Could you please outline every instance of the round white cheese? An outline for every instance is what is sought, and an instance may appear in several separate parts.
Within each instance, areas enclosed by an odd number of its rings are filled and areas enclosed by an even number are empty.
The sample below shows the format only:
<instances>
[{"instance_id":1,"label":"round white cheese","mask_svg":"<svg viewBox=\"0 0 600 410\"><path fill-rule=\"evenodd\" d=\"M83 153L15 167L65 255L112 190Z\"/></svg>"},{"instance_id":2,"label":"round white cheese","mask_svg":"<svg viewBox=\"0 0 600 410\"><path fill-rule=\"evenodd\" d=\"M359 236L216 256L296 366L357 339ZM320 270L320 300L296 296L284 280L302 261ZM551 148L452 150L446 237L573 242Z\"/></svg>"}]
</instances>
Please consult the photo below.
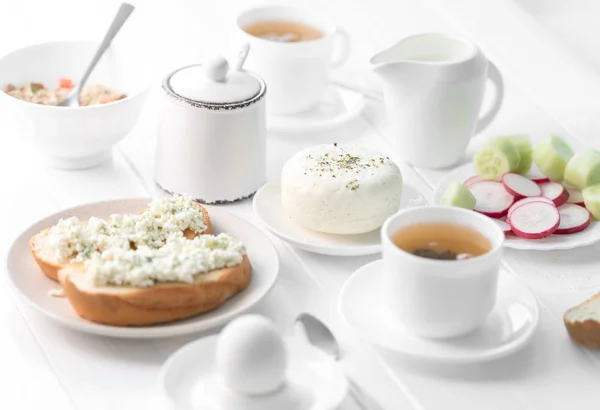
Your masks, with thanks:
<instances>
[{"instance_id":1,"label":"round white cheese","mask_svg":"<svg viewBox=\"0 0 600 410\"><path fill-rule=\"evenodd\" d=\"M380 227L387 218L399 210L402 191L402 178L400 170L389 158L367 149L359 147L334 144L325 144L308 148L297 153L286 162L282 170L282 204L285 211L293 221L304 227L315 231L338 234L356 234L368 232Z\"/></svg>"}]
</instances>

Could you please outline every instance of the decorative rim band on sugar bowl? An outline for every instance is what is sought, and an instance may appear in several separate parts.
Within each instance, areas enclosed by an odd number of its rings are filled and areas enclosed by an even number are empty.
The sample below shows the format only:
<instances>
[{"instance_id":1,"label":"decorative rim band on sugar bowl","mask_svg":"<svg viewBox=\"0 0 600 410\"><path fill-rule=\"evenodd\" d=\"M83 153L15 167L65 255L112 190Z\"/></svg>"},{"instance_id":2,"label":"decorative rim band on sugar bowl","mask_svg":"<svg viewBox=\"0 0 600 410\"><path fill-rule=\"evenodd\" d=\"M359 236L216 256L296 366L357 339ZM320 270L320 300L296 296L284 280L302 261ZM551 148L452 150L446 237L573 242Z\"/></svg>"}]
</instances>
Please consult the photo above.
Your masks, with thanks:
<instances>
[{"instance_id":1,"label":"decorative rim band on sugar bowl","mask_svg":"<svg viewBox=\"0 0 600 410\"><path fill-rule=\"evenodd\" d=\"M249 99L243 101L228 103L216 103L208 101L199 101L190 99L177 94L172 88L170 82L171 79L174 74L182 70L195 66L196 65L189 65L175 70L168 75L163 81L162 88L168 96L177 102L189 105L194 107L203 108L211 110L232 110L245 108L261 100L266 94L266 83L262 78L252 72L246 71L244 72L255 78L260 85L260 90L256 95Z\"/></svg>"}]
</instances>

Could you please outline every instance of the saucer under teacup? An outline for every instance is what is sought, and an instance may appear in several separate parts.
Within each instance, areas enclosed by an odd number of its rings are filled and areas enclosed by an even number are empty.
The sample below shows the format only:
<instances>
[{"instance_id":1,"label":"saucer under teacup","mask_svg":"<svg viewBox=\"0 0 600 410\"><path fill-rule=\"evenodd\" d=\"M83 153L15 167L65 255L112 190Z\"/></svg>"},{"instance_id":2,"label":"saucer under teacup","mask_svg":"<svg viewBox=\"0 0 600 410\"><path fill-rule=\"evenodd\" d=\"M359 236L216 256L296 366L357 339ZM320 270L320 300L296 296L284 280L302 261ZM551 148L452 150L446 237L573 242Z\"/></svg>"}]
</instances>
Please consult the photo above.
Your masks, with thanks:
<instances>
[{"instance_id":1,"label":"saucer under teacup","mask_svg":"<svg viewBox=\"0 0 600 410\"><path fill-rule=\"evenodd\" d=\"M364 95L358 92L339 87L334 84L330 84L325 90L319 102L309 109L295 114L283 115L269 115L267 118L267 129L274 132L295 133L319 132L341 127L350 122L360 115L365 105L365 99Z\"/></svg>"},{"instance_id":2,"label":"saucer under teacup","mask_svg":"<svg viewBox=\"0 0 600 410\"><path fill-rule=\"evenodd\" d=\"M284 211L281 198L281 185L279 181L270 181L258 190L254 197L253 203L254 213L267 229L280 238L298 248L320 254L342 256L357 256L374 254L381 252L381 238L379 228L363 234L353 234L345 235L321 233L304 228L293 221ZM404 183L400 207L402 209L423 206L427 204L423 195L416 188Z\"/></svg>"},{"instance_id":3,"label":"saucer under teacup","mask_svg":"<svg viewBox=\"0 0 600 410\"><path fill-rule=\"evenodd\" d=\"M404 328L383 305L381 295L381 281L383 266L382 259L359 268L347 281L340 292L338 302L339 310L344 320L361 338L385 349L416 358L451 363L469 363L490 361L510 354L525 346L534 334L539 320L539 309L536 299L525 283L516 278L504 269L500 270L496 304L484 323L480 328L464 336L448 339L429 339L416 336Z\"/></svg>"},{"instance_id":4,"label":"saucer under teacup","mask_svg":"<svg viewBox=\"0 0 600 410\"><path fill-rule=\"evenodd\" d=\"M225 389L217 375L216 354L218 336L214 335L200 339L185 346L176 352L167 361L160 372L160 384L167 401L176 409L190 409L223 410L223 402L233 406L238 410L278 410L282 408L293 410L333 410L339 408L347 395L347 382L341 367L327 355L311 345L291 338L283 338L288 353L287 386L268 396L238 396L234 393ZM288 404L282 405L289 398L293 399L296 407L290 408ZM218 398L219 393L227 396Z\"/></svg>"}]
</instances>

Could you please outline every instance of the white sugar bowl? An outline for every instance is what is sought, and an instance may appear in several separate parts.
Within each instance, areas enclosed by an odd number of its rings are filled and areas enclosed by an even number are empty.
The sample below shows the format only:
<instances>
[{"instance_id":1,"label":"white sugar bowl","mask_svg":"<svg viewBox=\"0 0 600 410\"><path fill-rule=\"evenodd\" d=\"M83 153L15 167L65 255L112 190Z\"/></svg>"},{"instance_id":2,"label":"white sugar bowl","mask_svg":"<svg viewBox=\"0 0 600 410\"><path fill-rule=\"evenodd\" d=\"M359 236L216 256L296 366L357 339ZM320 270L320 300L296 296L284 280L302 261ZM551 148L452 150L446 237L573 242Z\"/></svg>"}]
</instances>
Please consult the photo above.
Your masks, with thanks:
<instances>
[{"instance_id":1,"label":"white sugar bowl","mask_svg":"<svg viewBox=\"0 0 600 410\"><path fill-rule=\"evenodd\" d=\"M265 106L266 84L258 75L241 69L243 58L237 69L230 69L226 58L218 57L205 63L181 68L168 75L163 82L163 106L161 114L156 155L156 167L155 182L166 192L189 195L200 202L210 204L231 202L251 197L266 181L266 139Z\"/></svg>"}]
</instances>

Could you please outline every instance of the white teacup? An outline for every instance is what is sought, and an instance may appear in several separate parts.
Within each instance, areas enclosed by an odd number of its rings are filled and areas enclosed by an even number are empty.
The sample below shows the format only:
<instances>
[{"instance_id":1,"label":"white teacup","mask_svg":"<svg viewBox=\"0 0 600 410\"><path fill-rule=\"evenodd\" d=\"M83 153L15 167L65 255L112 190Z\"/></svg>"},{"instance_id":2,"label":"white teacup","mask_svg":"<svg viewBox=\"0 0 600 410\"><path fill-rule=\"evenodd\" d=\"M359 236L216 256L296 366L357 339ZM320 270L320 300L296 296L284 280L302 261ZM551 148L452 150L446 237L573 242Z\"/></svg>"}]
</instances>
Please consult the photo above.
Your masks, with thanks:
<instances>
[{"instance_id":1,"label":"white teacup","mask_svg":"<svg viewBox=\"0 0 600 410\"><path fill-rule=\"evenodd\" d=\"M335 26L330 20L319 14L306 10L283 6L265 6L247 10L237 18L237 28L245 42L249 42L251 50L245 64L246 68L259 74L267 83L267 113L274 115L289 115L309 109L319 101L329 81L331 68L343 64L349 55L349 37L345 31ZM285 21L305 24L320 31L323 35L319 39L295 42L279 42L250 35L243 30L254 24L267 21Z\"/></svg>"},{"instance_id":2,"label":"white teacup","mask_svg":"<svg viewBox=\"0 0 600 410\"><path fill-rule=\"evenodd\" d=\"M448 338L463 335L473 331L483 323L495 304L498 274L500 267L504 234L492 220L478 213L454 207L442 206L428 206L403 210L387 219L381 230L384 268L382 283L383 301L389 311L391 316L410 331L419 336L434 338ZM392 241L392 237L398 230L416 224L434 222L450 223L474 229L490 240L491 250L483 255L461 261L435 260L413 255L397 247Z\"/></svg>"}]
</instances>

